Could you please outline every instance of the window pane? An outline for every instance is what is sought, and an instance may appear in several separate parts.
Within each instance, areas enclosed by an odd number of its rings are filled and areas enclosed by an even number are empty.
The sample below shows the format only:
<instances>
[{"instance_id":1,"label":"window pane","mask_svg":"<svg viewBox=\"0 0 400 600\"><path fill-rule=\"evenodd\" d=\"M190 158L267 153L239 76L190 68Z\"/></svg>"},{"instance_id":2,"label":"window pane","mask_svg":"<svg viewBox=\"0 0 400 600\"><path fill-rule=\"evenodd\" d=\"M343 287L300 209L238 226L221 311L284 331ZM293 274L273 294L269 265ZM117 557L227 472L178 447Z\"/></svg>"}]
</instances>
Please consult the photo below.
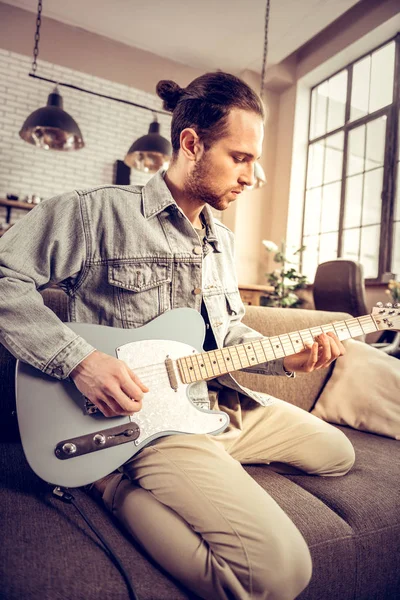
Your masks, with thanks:
<instances>
[{"instance_id":1,"label":"window pane","mask_svg":"<svg viewBox=\"0 0 400 600\"><path fill-rule=\"evenodd\" d=\"M386 126L386 116L374 120L366 124L367 131L366 132L366 147L365 170L373 169L383 165L384 161Z\"/></svg>"},{"instance_id":2,"label":"window pane","mask_svg":"<svg viewBox=\"0 0 400 600\"><path fill-rule=\"evenodd\" d=\"M396 274L398 279L400 279L400 221L394 224L393 252L392 265L391 271Z\"/></svg>"},{"instance_id":3,"label":"window pane","mask_svg":"<svg viewBox=\"0 0 400 600\"><path fill-rule=\"evenodd\" d=\"M372 54L371 75L370 97L369 104L369 113L373 112L393 102L394 63L395 55L395 43L392 42Z\"/></svg>"},{"instance_id":4,"label":"window pane","mask_svg":"<svg viewBox=\"0 0 400 600\"><path fill-rule=\"evenodd\" d=\"M398 163L397 166L397 176L396 195L394 213L394 219L396 220L400 220L400 163ZM400 140L399 138L399 142L400 144Z\"/></svg>"},{"instance_id":5,"label":"window pane","mask_svg":"<svg viewBox=\"0 0 400 600\"><path fill-rule=\"evenodd\" d=\"M341 190L341 182L336 182L338 183L329 184L323 187L322 192L322 196L323 198L322 203L321 226L321 233L336 231L338 231L339 223L340 200Z\"/></svg>"},{"instance_id":6,"label":"window pane","mask_svg":"<svg viewBox=\"0 0 400 600\"><path fill-rule=\"evenodd\" d=\"M343 247L341 255L345 258L357 261L359 260L360 229L355 229L343 230Z\"/></svg>"},{"instance_id":7,"label":"window pane","mask_svg":"<svg viewBox=\"0 0 400 600\"><path fill-rule=\"evenodd\" d=\"M307 189L318 186L322 185L323 170L324 152L324 142L310 144L309 151L308 171L307 176Z\"/></svg>"},{"instance_id":8,"label":"window pane","mask_svg":"<svg viewBox=\"0 0 400 600\"><path fill-rule=\"evenodd\" d=\"M338 233L327 233L320 236L319 262L320 263L325 262L331 260L337 259L337 253Z\"/></svg>"},{"instance_id":9,"label":"window pane","mask_svg":"<svg viewBox=\"0 0 400 600\"><path fill-rule=\"evenodd\" d=\"M318 89L314 88L311 93L311 98L310 119L310 129L309 138L310 140L316 137L315 133L316 125L315 127L316 115L317 94L317 90Z\"/></svg>"},{"instance_id":10,"label":"window pane","mask_svg":"<svg viewBox=\"0 0 400 600\"><path fill-rule=\"evenodd\" d=\"M315 116L314 121L314 133L313 137L318 137L326 133L327 110L328 90L328 83L327 81L319 85L316 89Z\"/></svg>"},{"instance_id":11,"label":"window pane","mask_svg":"<svg viewBox=\"0 0 400 600\"><path fill-rule=\"evenodd\" d=\"M370 55L354 65L353 70L353 74L351 96L350 120L352 121L366 115L368 112L369 86L370 82L370 64L371 62Z\"/></svg>"},{"instance_id":12,"label":"window pane","mask_svg":"<svg viewBox=\"0 0 400 600\"><path fill-rule=\"evenodd\" d=\"M364 269L364 278L376 278L378 274L379 242L380 238L380 225L365 227L361 229L361 240L360 261L363 265Z\"/></svg>"},{"instance_id":13,"label":"window pane","mask_svg":"<svg viewBox=\"0 0 400 600\"><path fill-rule=\"evenodd\" d=\"M306 201L304 223L304 235L309 235L318 234L320 226L321 202L321 188L319 187L308 191L306 194Z\"/></svg>"},{"instance_id":14,"label":"window pane","mask_svg":"<svg viewBox=\"0 0 400 600\"><path fill-rule=\"evenodd\" d=\"M315 274L316 269L318 265L318 236L305 236L303 239L303 243L306 247L305 251L303 252L302 269L303 274L307 276L310 281L313 281Z\"/></svg>"},{"instance_id":15,"label":"window pane","mask_svg":"<svg viewBox=\"0 0 400 600\"><path fill-rule=\"evenodd\" d=\"M380 224L381 220L381 211L382 199L381 199L383 175L383 168L372 171L366 172L364 176L364 199L363 204L362 225Z\"/></svg>"},{"instance_id":16,"label":"window pane","mask_svg":"<svg viewBox=\"0 0 400 600\"><path fill-rule=\"evenodd\" d=\"M344 125L347 90L347 70L344 70L329 80L328 85L329 92L328 109L328 122L327 131L331 131Z\"/></svg>"},{"instance_id":17,"label":"window pane","mask_svg":"<svg viewBox=\"0 0 400 600\"><path fill-rule=\"evenodd\" d=\"M325 156L324 179L324 183L326 183L341 180L342 176L343 149L344 139L344 135L342 132L328 137L325 141Z\"/></svg>"},{"instance_id":18,"label":"window pane","mask_svg":"<svg viewBox=\"0 0 400 600\"><path fill-rule=\"evenodd\" d=\"M365 125L353 129L349 132L348 141L348 154L347 175L351 175L362 172L364 169L365 138Z\"/></svg>"},{"instance_id":19,"label":"window pane","mask_svg":"<svg viewBox=\"0 0 400 600\"><path fill-rule=\"evenodd\" d=\"M359 227L361 223L362 200L363 186L363 175L357 175L347 179L346 186L344 221L344 228Z\"/></svg>"}]
</instances>

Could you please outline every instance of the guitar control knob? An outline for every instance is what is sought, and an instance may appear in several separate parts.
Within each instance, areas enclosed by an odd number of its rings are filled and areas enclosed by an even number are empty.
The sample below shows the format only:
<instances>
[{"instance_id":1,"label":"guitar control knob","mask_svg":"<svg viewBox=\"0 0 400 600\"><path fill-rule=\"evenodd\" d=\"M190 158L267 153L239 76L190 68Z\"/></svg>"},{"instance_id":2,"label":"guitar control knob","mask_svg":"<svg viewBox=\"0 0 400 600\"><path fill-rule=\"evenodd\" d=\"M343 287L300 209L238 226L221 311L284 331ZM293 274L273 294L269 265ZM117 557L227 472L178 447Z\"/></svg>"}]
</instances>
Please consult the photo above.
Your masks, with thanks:
<instances>
[{"instance_id":1,"label":"guitar control knob","mask_svg":"<svg viewBox=\"0 0 400 600\"><path fill-rule=\"evenodd\" d=\"M77 449L76 445L70 442L68 442L64 444L63 443L62 450L65 454L70 455L76 453Z\"/></svg>"},{"instance_id":2,"label":"guitar control knob","mask_svg":"<svg viewBox=\"0 0 400 600\"><path fill-rule=\"evenodd\" d=\"M93 440L94 441L96 445L104 445L106 442L106 437L102 434L99 433L94 435Z\"/></svg>"}]
</instances>

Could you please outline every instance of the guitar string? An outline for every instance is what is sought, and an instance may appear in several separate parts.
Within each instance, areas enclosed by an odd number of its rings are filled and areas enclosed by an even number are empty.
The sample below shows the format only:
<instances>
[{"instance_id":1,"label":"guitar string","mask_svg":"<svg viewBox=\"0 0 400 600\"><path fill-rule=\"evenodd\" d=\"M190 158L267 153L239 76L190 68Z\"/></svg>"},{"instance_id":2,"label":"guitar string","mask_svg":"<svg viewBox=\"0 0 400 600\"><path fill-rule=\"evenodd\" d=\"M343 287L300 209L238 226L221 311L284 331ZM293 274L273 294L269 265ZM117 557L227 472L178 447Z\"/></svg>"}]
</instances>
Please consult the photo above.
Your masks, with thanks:
<instances>
[{"instance_id":1,"label":"guitar string","mask_svg":"<svg viewBox=\"0 0 400 600\"><path fill-rule=\"evenodd\" d=\"M284 353L282 357L275 357L275 350L270 351L268 356L268 349L263 348L268 361L260 361L265 362L286 356L285 345L291 344L291 335L301 334L298 337L302 338L301 333L305 337L314 339L313 331L317 330L315 335L318 335L318 330L324 331L334 331L334 324L322 324L324 325L312 327L312 328L280 335L263 338L258 339L250 342L250 344L266 342L269 341L272 345L271 340L275 338L279 343ZM133 367L135 374L141 374L142 377L151 376L165 373L166 367L164 363L155 363L157 364L147 365L137 368ZM347 320L342 322L335 323L336 326L340 326L354 324L362 327L360 321L370 321L370 315L366 316ZM209 355L209 351L204 353L198 353L178 358L181 359L197 357L203 354ZM227 357L222 353L222 349L217 349L210 352L219 352L218 358L222 360ZM236 345L230 348L238 350ZM239 348L246 344L238 344ZM304 343L299 348L304 349ZM229 346L223 349L228 351ZM199 364L198 368L201 373L201 368ZM354 337L357 337L358 333L355 333ZM282 337L287 339L281 340Z\"/></svg>"}]
</instances>

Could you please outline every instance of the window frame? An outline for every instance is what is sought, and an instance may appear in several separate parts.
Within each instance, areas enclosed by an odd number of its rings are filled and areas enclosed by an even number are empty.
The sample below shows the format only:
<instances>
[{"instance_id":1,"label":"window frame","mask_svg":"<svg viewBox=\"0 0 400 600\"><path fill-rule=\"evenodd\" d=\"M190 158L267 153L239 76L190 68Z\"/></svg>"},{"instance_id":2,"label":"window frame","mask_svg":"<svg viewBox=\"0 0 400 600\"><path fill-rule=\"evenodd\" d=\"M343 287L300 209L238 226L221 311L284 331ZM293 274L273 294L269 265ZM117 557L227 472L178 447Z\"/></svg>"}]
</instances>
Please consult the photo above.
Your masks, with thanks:
<instances>
[{"instance_id":1,"label":"window frame","mask_svg":"<svg viewBox=\"0 0 400 600\"><path fill-rule=\"evenodd\" d=\"M314 85L310 90L310 98L308 124L307 156L305 168L308 172L311 145L322 141L343 131L344 137L340 205L338 232L337 259L342 257L344 212L345 212L346 178L348 155L348 140L350 131L383 116L387 118L383 169L381 218L378 266L378 274L376 278L367 278L364 283L371 284L383 283L383 273L390 273L392 268L392 262L394 226L394 214L396 194L397 171L399 167L399 153L400 77L400 31L397 34L362 55ZM395 50L393 92L393 100L391 104L350 122L351 95L354 65L360 61L393 41L395 45ZM347 69L347 86L344 125L317 137L311 138L312 96L314 90L321 85ZM304 189L301 234L301 246L305 243L304 234L307 186L307 175ZM300 270L303 265L303 252L300 256Z\"/></svg>"}]
</instances>

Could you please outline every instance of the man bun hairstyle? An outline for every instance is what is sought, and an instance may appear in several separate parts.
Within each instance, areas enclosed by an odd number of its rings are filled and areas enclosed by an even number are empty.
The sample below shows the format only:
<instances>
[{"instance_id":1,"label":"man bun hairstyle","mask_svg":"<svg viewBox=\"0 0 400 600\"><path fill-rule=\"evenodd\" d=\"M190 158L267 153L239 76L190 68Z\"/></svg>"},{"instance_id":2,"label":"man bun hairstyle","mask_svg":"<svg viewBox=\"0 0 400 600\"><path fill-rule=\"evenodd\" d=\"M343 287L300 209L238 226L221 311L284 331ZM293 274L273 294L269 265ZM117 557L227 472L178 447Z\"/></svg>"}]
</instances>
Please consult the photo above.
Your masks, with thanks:
<instances>
[{"instance_id":1,"label":"man bun hairstyle","mask_svg":"<svg viewBox=\"0 0 400 600\"><path fill-rule=\"evenodd\" d=\"M158 95L163 101L163 109L170 112L173 112L184 91L178 84L170 80L162 80L158 82L156 87L156 91Z\"/></svg>"},{"instance_id":2,"label":"man bun hairstyle","mask_svg":"<svg viewBox=\"0 0 400 600\"><path fill-rule=\"evenodd\" d=\"M182 88L176 83L170 80L163 80L158 83L156 89L158 95L163 101L163 109L172 112L171 133L171 139L173 151L173 160L177 158L180 147L180 134L186 128L194 128L207 151L218 140L226 134L229 112L234 108L251 111L259 115L261 119L265 121L265 110L262 100L254 90L242 80L236 76L220 71L205 74L193 80L186 88Z\"/></svg>"}]
</instances>

